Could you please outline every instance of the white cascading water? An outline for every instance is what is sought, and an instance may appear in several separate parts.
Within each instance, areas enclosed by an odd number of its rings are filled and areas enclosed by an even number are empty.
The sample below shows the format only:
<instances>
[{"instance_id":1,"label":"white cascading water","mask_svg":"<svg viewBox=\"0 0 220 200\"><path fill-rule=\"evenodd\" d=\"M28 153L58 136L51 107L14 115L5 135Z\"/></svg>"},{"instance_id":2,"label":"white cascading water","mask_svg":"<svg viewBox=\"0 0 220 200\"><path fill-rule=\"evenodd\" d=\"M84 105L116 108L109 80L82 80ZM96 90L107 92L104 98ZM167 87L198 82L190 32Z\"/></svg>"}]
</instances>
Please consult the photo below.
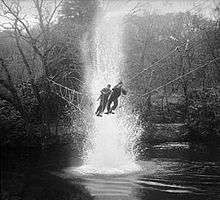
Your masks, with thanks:
<instances>
[{"instance_id":1,"label":"white cascading water","mask_svg":"<svg viewBox=\"0 0 220 200\"><path fill-rule=\"evenodd\" d=\"M132 131L126 123L126 113L120 113L118 108L116 114L106 115L104 113L103 117L97 117L94 113L94 129L89 136L88 140L92 143L92 148L86 149L87 153L85 160L84 165L78 168L77 171L83 173L92 173L109 174L126 173L138 170L138 166L134 162L134 157L133 153L128 151L128 145L131 134L135 137L134 133L131 133ZM90 81L90 91L94 107L93 114L99 103L97 100L101 89L108 84L115 85L121 80L121 73L123 70L123 66L122 62L124 57L122 49L123 19L124 14L121 12L116 10L116 11L107 12L103 15L98 17L94 33L94 49L95 55L93 59L94 71L88 70L87 73L88 81ZM127 98L126 96L121 98Z\"/></svg>"}]
</instances>

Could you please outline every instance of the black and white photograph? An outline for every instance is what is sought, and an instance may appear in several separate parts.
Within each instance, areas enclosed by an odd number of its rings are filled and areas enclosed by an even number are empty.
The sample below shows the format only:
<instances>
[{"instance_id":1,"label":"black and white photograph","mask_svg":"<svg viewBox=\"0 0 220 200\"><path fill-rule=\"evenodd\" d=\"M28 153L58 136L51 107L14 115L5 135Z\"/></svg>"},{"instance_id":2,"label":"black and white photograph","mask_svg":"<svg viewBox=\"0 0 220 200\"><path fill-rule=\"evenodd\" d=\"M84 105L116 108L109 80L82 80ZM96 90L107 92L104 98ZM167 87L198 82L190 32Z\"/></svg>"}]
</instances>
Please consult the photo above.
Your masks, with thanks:
<instances>
[{"instance_id":1,"label":"black and white photograph","mask_svg":"<svg viewBox=\"0 0 220 200\"><path fill-rule=\"evenodd\" d=\"M220 199L220 0L0 0L0 127L1 149L1 200L216 200Z\"/></svg>"}]
</instances>

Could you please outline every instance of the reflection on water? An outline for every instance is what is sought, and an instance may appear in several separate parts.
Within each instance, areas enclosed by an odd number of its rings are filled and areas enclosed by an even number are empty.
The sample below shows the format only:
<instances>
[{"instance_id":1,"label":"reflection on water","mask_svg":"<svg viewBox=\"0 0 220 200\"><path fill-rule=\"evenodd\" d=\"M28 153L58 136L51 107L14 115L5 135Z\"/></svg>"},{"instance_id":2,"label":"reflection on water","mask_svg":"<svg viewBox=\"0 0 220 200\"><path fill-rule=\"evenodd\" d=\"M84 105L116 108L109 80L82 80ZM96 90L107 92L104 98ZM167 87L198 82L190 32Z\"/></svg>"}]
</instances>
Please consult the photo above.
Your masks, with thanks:
<instances>
[{"instance_id":1,"label":"reflection on water","mask_svg":"<svg viewBox=\"0 0 220 200\"><path fill-rule=\"evenodd\" d=\"M136 163L140 167L140 171L128 174L125 173L113 175L83 174L76 170L79 168L66 168L61 176L70 179L74 177L78 177L77 184L83 185L95 199L126 199L130 200L139 199L156 199L160 200L165 199L171 199L175 200L184 199L194 199L198 200L203 199L220 199L220 164L219 160L210 161L210 157L202 160L194 159L189 155L193 153L202 155L207 153L206 151L194 152L185 144L168 144L157 146L150 150L161 157L153 158L147 161L140 161ZM161 151L166 152L166 156L162 156ZM179 153L181 160L178 156ZM198 155L194 157L195 159Z\"/></svg>"}]
</instances>

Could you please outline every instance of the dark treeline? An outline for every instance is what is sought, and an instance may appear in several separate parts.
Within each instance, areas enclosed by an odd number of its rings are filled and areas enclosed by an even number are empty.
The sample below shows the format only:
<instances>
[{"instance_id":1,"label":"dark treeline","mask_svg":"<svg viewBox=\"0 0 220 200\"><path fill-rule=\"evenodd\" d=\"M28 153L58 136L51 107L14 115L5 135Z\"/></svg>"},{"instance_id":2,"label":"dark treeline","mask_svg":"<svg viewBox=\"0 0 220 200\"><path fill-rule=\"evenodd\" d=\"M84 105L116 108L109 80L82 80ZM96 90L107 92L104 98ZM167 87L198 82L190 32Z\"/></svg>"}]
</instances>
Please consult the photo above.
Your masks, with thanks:
<instances>
[{"instance_id":1,"label":"dark treeline","mask_svg":"<svg viewBox=\"0 0 220 200\"><path fill-rule=\"evenodd\" d=\"M198 143L208 143L219 142L220 120L219 106L220 56L220 34L219 19L213 20L187 12L185 13L171 13L163 15L151 14L146 13L142 16L127 16L126 23L125 39L124 41L126 56L126 64L125 77L129 77L127 83L132 93L130 100L130 104L134 105L133 109L139 116L142 125L147 133L142 135L144 141L162 142L160 136L153 136L158 130L157 125L166 124L169 128L171 124L175 124L174 129L180 125L184 128L184 136L180 139ZM165 135L166 131L162 128L161 134Z\"/></svg>"}]
</instances>

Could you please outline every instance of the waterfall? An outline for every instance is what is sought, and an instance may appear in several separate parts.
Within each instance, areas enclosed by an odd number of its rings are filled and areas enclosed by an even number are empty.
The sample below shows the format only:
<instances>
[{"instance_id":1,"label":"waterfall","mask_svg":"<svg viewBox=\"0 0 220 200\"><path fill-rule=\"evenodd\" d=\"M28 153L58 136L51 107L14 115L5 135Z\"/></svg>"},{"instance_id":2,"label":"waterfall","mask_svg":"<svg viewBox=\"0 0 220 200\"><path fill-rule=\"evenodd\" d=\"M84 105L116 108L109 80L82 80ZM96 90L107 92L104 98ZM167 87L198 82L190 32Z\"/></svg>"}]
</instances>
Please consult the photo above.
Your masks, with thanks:
<instances>
[{"instance_id":1,"label":"waterfall","mask_svg":"<svg viewBox=\"0 0 220 200\"><path fill-rule=\"evenodd\" d=\"M94 113L93 115L94 131L92 129L88 139L92 145L92 148L86 148L87 154L83 166L77 169L83 173L125 173L139 169L138 168L134 161L134 153L128 150L129 139L132 133L131 127L126 120L126 112L122 113L117 109L115 114L103 115L103 117L97 117ZM98 16L94 32L93 43L94 43L93 50L94 54L93 59L93 66L92 71L88 69L87 74L88 80L90 84L90 91L94 107L93 108L93 114L99 103L97 99L100 93L100 90L108 84L113 86L122 80L121 76L123 69L123 58L124 58L122 46L123 38L123 20L124 14L117 10L113 12L107 12ZM127 97L119 97L122 99Z\"/></svg>"}]
</instances>

